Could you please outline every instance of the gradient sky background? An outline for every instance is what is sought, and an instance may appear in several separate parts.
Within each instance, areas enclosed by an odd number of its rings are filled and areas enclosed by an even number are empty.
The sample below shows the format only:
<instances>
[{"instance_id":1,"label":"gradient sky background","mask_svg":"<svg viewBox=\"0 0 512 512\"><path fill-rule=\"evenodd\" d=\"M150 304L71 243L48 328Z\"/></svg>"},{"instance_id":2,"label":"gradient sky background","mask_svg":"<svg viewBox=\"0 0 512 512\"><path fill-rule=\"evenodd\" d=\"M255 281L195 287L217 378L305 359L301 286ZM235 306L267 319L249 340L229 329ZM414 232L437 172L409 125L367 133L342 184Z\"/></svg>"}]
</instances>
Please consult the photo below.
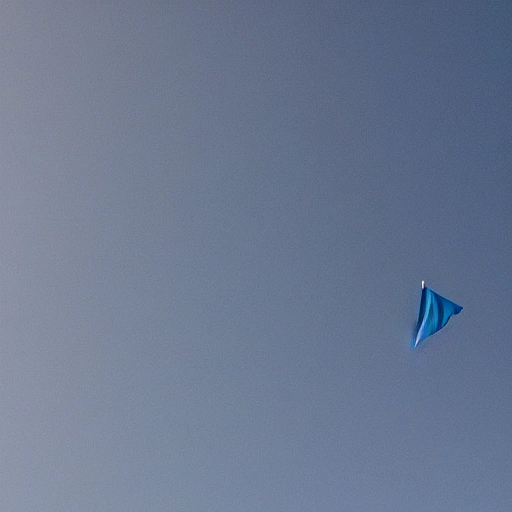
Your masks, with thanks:
<instances>
[{"instance_id":1,"label":"gradient sky background","mask_svg":"<svg viewBox=\"0 0 512 512\"><path fill-rule=\"evenodd\" d=\"M241 2L41 1L5 0L0 18L0 409L0 509L7 512L90 511L254 512L277 511L483 512L512 510L512 348L510 331L512 270L512 3L508 1L275 1ZM465 307L462 313L416 350L410 350L423 278L432 289Z\"/></svg>"}]
</instances>

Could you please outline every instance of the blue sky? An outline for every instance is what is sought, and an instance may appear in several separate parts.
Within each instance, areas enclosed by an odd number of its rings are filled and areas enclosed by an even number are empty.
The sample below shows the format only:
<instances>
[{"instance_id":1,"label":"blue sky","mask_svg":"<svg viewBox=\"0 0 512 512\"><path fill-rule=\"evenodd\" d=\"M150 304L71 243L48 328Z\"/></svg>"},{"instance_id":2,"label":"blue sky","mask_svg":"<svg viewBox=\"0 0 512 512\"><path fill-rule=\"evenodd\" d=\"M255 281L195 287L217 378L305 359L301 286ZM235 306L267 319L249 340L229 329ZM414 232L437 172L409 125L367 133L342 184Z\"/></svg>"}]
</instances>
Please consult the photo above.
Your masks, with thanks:
<instances>
[{"instance_id":1,"label":"blue sky","mask_svg":"<svg viewBox=\"0 0 512 512\"><path fill-rule=\"evenodd\" d=\"M512 508L512 409L510 299L512 249L511 100L512 7L509 2L144 2L16 2L5 2L0 23L0 281L1 285L0 430L0 504L7 511L312 511L506 511ZM422 281L465 308L441 332L410 350Z\"/></svg>"}]
</instances>

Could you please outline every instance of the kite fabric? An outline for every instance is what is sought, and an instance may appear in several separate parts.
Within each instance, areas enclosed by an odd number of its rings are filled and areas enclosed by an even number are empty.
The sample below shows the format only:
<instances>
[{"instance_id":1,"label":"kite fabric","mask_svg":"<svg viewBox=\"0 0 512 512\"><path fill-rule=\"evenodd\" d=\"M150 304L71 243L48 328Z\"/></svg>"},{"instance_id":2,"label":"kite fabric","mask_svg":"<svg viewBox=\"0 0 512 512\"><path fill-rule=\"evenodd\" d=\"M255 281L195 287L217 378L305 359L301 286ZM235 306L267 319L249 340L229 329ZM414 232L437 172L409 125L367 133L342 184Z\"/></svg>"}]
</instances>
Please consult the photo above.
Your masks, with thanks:
<instances>
[{"instance_id":1,"label":"kite fabric","mask_svg":"<svg viewBox=\"0 0 512 512\"><path fill-rule=\"evenodd\" d=\"M422 288L421 300L415 339L413 345L414 349L421 341L443 328L451 317L458 314L464 308L443 297L425 286L423 281Z\"/></svg>"}]
</instances>

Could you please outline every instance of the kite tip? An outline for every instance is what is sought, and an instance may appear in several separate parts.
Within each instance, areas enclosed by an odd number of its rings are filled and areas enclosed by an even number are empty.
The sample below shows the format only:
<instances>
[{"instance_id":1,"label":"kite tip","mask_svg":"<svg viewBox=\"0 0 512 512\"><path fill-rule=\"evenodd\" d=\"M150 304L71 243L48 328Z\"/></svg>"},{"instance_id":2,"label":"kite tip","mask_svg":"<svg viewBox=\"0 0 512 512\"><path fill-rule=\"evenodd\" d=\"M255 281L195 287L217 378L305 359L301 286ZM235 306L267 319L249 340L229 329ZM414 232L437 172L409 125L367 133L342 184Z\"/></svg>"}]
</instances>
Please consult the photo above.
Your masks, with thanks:
<instances>
[{"instance_id":1,"label":"kite tip","mask_svg":"<svg viewBox=\"0 0 512 512\"><path fill-rule=\"evenodd\" d=\"M426 284L424 280L423 279L421 285L423 290L423 287L424 289Z\"/></svg>"}]
</instances>

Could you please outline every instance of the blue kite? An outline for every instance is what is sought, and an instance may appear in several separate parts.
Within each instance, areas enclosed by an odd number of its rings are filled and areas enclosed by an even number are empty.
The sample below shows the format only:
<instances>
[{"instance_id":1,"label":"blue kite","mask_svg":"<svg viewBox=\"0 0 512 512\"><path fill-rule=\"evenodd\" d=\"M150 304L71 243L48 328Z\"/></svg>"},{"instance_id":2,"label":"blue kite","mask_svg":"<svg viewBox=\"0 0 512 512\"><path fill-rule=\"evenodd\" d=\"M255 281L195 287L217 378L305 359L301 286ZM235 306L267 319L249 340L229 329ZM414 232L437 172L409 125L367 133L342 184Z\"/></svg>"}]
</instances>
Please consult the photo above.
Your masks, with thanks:
<instances>
[{"instance_id":1,"label":"blue kite","mask_svg":"<svg viewBox=\"0 0 512 512\"><path fill-rule=\"evenodd\" d=\"M421 341L443 328L447 323L451 316L459 314L463 308L451 301L443 297L425 286L425 282L422 280L422 290L420 306L415 338L413 342L414 349Z\"/></svg>"}]
</instances>

